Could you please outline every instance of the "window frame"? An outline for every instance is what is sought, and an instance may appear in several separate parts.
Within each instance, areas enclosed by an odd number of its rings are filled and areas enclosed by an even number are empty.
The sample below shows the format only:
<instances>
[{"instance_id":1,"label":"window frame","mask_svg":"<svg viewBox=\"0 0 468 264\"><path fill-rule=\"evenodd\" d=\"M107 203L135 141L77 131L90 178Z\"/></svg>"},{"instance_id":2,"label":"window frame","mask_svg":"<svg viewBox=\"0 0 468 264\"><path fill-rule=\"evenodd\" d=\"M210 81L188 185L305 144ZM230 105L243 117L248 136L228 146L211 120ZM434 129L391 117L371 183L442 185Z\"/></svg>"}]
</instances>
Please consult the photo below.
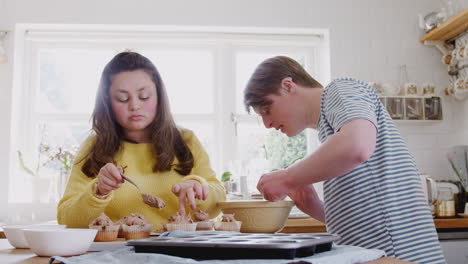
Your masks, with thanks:
<instances>
[{"instance_id":1,"label":"window frame","mask_svg":"<svg viewBox=\"0 0 468 264\"><path fill-rule=\"evenodd\" d=\"M39 120L34 115L34 102L39 86L34 78L38 76L38 50L44 47L88 47L94 49L110 47L117 51L125 50L132 43L141 42L138 46L132 45L133 49L141 50L158 45L174 46L174 42L178 41L177 47L202 48L212 49L214 53L214 111L210 114L174 114L174 118L178 121L208 120L213 122L215 139L214 157L210 157L212 162L212 166L219 174L228 167L228 160L234 160L237 155L237 145L235 140L230 140L236 136L235 125L231 119L232 114L240 122L261 122L258 116L237 112L235 98L237 90L235 76L234 53L241 50L264 50L267 46L303 48L311 48L309 51L313 60L306 61L306 68L319 82L324 83L330 80L329 32L325 29L297 28L216 27L181 26L103 25L62 25L40 24L16 24L15 41L12 101L11 137L9 151L9 175L15 175L16 150L37 145L38 136L33 120ZM89 119L89 114L40 114L40 118L49 120L82 122ZM308 141L308 150L315 149L315 144ZM6 192L11 189L6 185ZM308 132L308 139L312 135ZM37 206L37 202L30 203ZM77 38L82 41L77 43ZM48 207L48 203L42 205Z\"/></svg>"}]
</instances>

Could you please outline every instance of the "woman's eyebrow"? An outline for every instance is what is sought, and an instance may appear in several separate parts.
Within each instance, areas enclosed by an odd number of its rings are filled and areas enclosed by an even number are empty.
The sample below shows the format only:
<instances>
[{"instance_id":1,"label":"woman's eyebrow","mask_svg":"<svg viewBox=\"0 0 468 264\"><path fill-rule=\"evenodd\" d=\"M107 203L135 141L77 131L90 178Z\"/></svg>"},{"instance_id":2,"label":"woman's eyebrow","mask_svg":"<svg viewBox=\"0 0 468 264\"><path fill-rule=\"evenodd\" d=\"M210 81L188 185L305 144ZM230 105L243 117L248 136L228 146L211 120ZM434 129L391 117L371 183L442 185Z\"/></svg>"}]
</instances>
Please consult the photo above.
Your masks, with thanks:
<instances>
[{"instance_id":1,"label":"woman's eyebrow","mask_svg":"<svg viewBox=\"0 0 468 264\"><path fill-rule=\"evenodd\" d=\"M123 93L128 93L126 94L130 93L126 90L122 89L117 89L116 92ZM140 88L136 91L139 92L144 90L148 87L144 86Z\"/></svg>"}]
</instances>

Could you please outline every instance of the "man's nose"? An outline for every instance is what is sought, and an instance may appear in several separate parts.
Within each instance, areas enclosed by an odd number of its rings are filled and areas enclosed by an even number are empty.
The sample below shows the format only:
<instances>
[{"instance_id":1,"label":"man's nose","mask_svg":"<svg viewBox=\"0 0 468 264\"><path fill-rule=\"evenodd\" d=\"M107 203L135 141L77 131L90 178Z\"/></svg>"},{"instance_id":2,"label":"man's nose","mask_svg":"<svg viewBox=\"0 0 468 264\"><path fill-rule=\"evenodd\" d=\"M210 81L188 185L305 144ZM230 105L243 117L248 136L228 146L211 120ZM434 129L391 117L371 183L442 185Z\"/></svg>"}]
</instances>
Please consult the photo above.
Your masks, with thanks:
<instances>
[{"instance_id":1,"label":"man's nose","mask_svg":"<svg viewBox=\"0 0 468 264\"><path fill-rule=\"evenodd\" d=\"M271 119L266 117L262 117L263 122L265 127L267 128L271 128L272 127L272 123Z\"/></svg>"}]
</instances>

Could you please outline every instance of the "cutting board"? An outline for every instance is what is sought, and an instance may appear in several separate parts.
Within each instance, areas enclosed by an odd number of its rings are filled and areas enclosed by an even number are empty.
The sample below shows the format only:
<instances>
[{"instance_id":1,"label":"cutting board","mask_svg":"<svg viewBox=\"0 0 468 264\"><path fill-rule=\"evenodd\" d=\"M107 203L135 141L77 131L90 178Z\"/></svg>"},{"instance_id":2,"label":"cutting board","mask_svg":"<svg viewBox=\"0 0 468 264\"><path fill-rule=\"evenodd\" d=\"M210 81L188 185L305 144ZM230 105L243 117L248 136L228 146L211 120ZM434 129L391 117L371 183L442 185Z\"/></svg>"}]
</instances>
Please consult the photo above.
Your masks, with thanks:
<instances>
[{"instance_id":1,"label":"cutting board","mask_svg":"<svg viewBox=\"0 0 468 264\"><path fill-rule=\"evenodd\" d=\"M127 241L123 238L118 238L118 240L109 242L93 242L88 251L91 252L95 252L109 250L114 250L126 247L127 245L126 246Z\"/></svg>"}]
</instances>

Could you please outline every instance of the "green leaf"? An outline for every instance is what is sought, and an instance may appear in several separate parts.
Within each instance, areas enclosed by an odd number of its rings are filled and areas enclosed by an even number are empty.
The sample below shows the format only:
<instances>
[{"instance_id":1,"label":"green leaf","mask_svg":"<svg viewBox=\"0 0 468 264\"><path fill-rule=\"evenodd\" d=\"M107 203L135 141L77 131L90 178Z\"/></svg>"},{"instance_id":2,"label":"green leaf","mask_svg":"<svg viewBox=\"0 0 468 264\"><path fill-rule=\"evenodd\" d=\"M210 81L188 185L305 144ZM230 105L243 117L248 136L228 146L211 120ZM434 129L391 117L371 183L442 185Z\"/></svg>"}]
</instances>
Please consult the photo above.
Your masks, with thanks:
<instances>
[{"instance_id":1,"label":"green leaf","mask_svg":"<svg viewBox=\"0 0 468 264\"><path fill-rule=\"evenodd\" d=\"M221 179L222 182L226 182L231 180L232 173L228 171L227 171L223 173Z\"/></svg>"},{"instance_id":2,"label":"green leaf","mask_svg":"<svg viewBox=\"0 0 468 264\"><path fill-rule=\"evenodd\" d=\"M18 157L20 165L20 168L27 173L33 176L37 176L36 175L32 170L27 167L26 166L24 163L23 155L22 155L21 151L17 151L18 153Z\"/></svg>"}]
</instances>

